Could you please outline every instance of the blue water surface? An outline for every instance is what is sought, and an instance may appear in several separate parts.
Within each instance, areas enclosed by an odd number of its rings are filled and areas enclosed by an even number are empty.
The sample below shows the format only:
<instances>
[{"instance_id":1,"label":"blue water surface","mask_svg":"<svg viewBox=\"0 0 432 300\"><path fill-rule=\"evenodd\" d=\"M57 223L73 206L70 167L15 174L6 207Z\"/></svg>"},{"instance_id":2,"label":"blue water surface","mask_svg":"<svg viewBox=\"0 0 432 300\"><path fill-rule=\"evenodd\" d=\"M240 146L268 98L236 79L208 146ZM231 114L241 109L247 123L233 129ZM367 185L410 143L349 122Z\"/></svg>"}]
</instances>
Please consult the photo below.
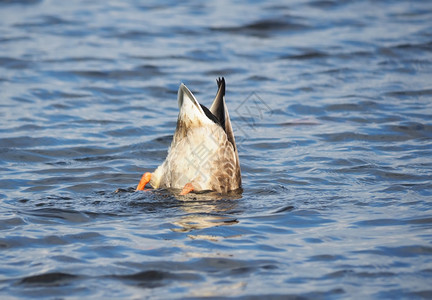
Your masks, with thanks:
<instances>
[{"instance_id":1,"label":"blue water surface","mask_svg":"<svg viewBox=\"0 0 432 300\"><path fill-rule=\"evenodd\" d=\"M390 299L400 298L419 299L432 298L432 27L432 1L213 1L78 1L21 0L0 2L0 299L114 299L231 297L235 298ZM226 99L237 141L243 176L242 195L198 195L179 200L168 190L133 191L142 173L154 170L164 159L177 123L177 89L183 81L204 105L209 105L216 94L218 76L224 76L227 83Z\"/></svg>"}]
</instances>

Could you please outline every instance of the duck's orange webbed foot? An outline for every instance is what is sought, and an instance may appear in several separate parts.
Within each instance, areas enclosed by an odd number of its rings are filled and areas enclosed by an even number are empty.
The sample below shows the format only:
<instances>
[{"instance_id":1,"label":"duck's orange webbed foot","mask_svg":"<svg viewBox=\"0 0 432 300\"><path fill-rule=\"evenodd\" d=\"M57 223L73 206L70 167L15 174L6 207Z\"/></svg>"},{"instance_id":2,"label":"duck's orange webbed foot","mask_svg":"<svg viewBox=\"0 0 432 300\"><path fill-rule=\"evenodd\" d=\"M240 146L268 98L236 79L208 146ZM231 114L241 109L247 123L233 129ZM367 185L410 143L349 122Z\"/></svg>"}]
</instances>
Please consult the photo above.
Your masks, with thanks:
<instances>
[{"instance_id":1,"label":"duck's orange webbed foot","mask_svg":"<svg viewBox=\"0 0 432 300\"><path fill-rule=\"evenodd\" d=\"M194 188L192 184L191 183L187 183L183 188L180 194L181 195L185 195L189 193L194 190Z\"/></svg>"},{"instance_id":2,"label":"duck's orange webbed foot","mask_svg":"<svg viewBox=\"0 0 432 300\"><path fill-rule=\"evenodd\" d=\"M149 172L145 172L147 173L144 173L136 189L137 191L140 190L144 190L145 187L147 183L149 183L151 179L151 173Z\"/></svg>"}]
</instances>

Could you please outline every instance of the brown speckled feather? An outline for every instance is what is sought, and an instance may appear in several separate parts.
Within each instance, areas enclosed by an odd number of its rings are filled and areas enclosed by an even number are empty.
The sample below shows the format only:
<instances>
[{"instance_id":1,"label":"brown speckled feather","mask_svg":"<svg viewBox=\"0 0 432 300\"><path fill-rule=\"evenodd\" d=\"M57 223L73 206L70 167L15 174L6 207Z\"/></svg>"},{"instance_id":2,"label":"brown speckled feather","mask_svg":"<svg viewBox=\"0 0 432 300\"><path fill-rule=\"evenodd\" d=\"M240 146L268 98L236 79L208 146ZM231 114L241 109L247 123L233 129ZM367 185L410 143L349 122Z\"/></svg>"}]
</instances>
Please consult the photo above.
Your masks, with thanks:
<instances>
[{"instance_id":1,"label":"brown speckled feather","mask_svg":"<svg viewBox=\"0 0 432 300\"><path fill-rule=\"evenodd\" d=\"M166 160L152 174L150 184L154 187L182 189L186 183L191 183L196 191L202 191L209 190L224 193L241 188L241 173L237 149L225 100L225 81L223 77L218 80L218 92L210 110L198 103L192 93L182 84L179 89L178 100L180 110L177 123L177 127Z\"/></svg>"},{"instance_id":2,"label":"brown speckled feather","mask_svg":"<svg viewBox=\"0 0 432 300\"><path fill-rule=\"evenodd\" d=\"M230 141L226 140L222 147L219 148L216 157L213 170L212 169L211 176L212 190L217 191L222 193L226 193L231 190L235 190L241 186L241 178L240 171L239 162L237 158L238 156L235 150Z\"/></svg>"}]
</instances>

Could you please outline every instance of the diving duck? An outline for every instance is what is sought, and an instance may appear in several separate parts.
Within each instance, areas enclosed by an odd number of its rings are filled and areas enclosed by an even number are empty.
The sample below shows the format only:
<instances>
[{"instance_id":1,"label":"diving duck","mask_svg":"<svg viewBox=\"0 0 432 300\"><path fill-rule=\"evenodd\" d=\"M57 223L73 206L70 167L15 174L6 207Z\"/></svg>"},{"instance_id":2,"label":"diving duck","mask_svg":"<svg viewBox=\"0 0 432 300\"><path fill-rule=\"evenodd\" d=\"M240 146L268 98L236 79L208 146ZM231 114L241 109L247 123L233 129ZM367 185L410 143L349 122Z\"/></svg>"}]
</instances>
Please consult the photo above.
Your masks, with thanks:
<instances>
[{"instance_id":1,"label":"diving duck","mask_svg":"<svg viewBox=\"0 0 432 300\"><path fill-rule=\"evenodd\" d=\"M184 84L180 85L178 92L178 101L179 111L176 129L165 161L152 173L148 172L143 175L136 190L143 190L148 182L154 188L169 188L181 190L180 195L185 195L191 192L213 191L220 193L224 193L241 188L241 173L238 152L228 111L225 102L225 78L217 78L218 91L210 109L199 103L191 92Z\"/></svg>"}]
</instances>

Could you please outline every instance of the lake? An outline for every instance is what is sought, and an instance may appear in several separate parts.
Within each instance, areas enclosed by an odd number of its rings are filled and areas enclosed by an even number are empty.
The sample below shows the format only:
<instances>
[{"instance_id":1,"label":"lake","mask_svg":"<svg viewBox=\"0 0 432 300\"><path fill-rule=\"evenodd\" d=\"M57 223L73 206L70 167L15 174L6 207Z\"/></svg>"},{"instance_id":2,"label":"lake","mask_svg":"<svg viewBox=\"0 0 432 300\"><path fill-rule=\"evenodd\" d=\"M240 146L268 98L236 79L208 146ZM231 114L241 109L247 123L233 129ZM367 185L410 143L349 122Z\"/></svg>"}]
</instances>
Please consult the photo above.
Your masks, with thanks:
<instances>
[{"instance_id":1,"label":"lake","mask_svg":"<svg viewBox=\"0 0 432 300\"><path fill-rule=\"evenodd\" d=\"M4 299L172 299L185 298L288 299L428 299L432 298L432 4L428 1L219 1L214 3L194 1L61 1L0 1L0 298ZM224 76L227 84L226 99L239 151L244 191L239 195L197 195L179 200L168 190L133 191L143 173L154 169L164 161L175 129L178 111L176 90L183 81L203 105L210 105L217 91L216 78Z\"/></svg>"}]
</instances>

